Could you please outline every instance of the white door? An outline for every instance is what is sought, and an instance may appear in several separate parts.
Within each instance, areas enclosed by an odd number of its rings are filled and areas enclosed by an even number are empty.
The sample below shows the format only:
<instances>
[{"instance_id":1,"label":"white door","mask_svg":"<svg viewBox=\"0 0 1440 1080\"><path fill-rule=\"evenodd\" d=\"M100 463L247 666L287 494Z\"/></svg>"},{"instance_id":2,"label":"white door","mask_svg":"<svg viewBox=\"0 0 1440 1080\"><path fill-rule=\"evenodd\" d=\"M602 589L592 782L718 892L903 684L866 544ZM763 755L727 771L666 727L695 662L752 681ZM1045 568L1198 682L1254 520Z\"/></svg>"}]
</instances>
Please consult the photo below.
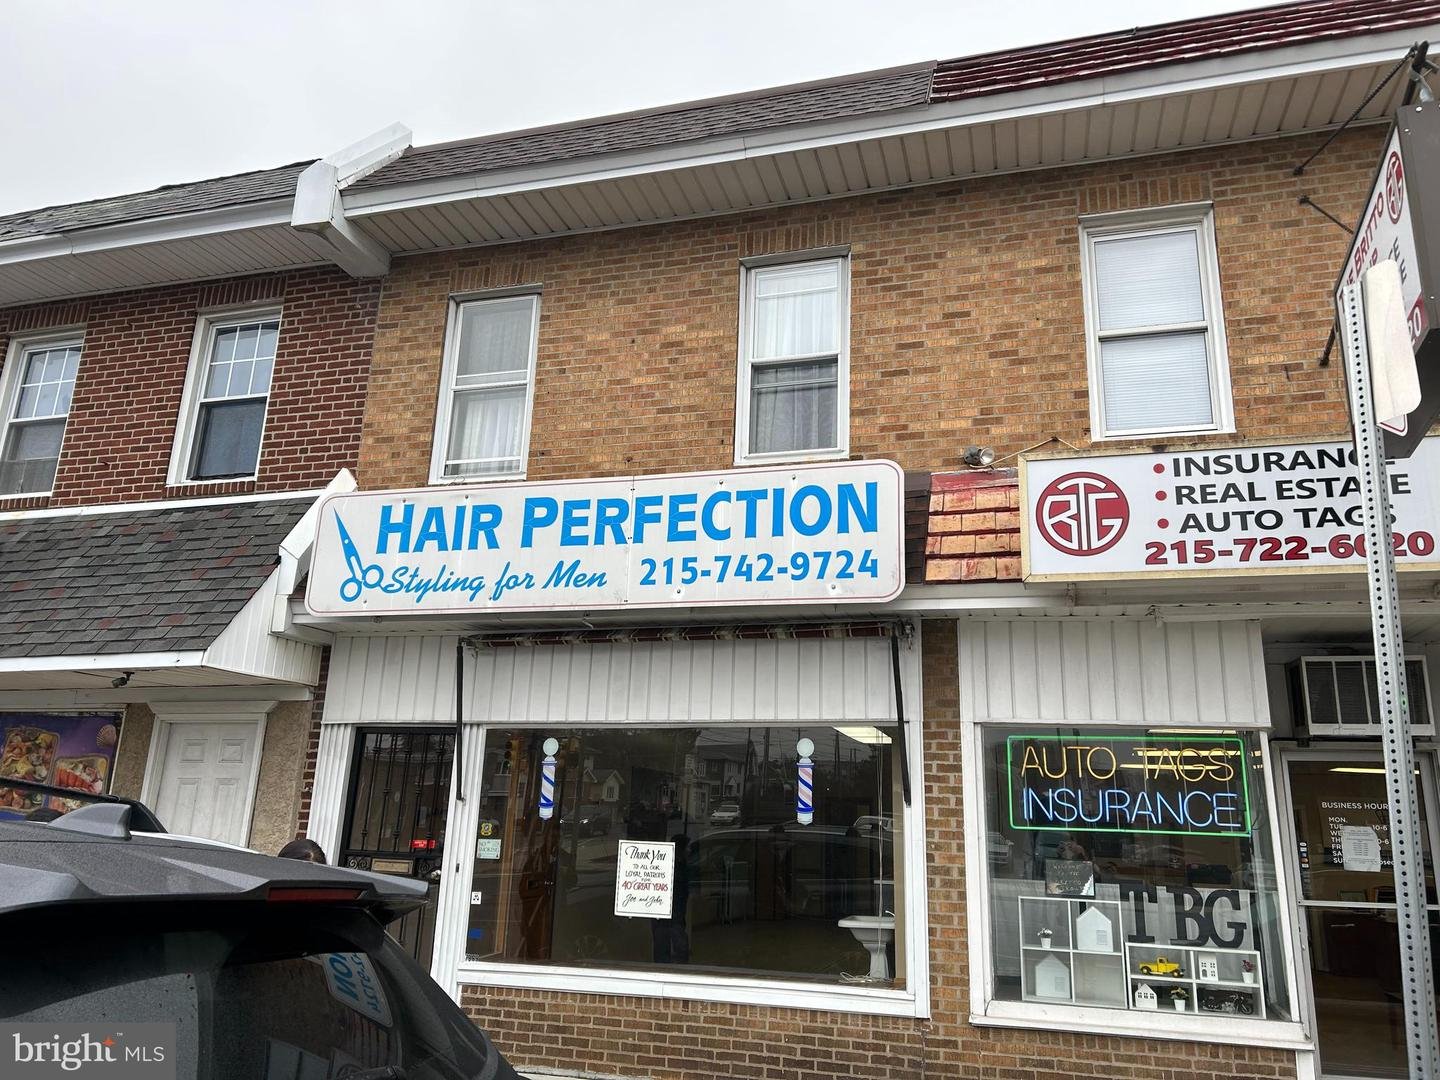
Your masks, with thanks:
<instances>
[{"instance_id":1,"label":"white door","mask_svg":"<svg viewBox=\"0 0 1440 1080\"><path fill-rule=\"evenodd\" d=\"M261 743L259 724L249 721L173 721L164 723L158 758L159 773L155 787L154 811L168 832L207 838L242 846L246 844L249 832L251 805Z\"/></svg>"}]
</instances>

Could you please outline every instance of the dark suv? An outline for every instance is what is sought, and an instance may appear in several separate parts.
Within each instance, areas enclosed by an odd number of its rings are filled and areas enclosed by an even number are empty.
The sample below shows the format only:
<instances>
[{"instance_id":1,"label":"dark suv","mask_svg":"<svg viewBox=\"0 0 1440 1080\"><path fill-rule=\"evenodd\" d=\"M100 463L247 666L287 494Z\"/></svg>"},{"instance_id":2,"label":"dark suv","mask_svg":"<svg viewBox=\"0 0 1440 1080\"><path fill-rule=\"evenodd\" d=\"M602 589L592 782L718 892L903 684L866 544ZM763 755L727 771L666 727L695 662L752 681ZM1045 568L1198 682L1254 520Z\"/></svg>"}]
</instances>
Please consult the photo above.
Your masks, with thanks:
<instances>
[{"instance_id":1,"label":"dark suv","mask_svg":"<svg viewBox=\"0 0 1440 1080\"><path fill-rule=\"evenodd\" d=\"M112 800L80 807L51 822L0 821L0 939L6 942L5 978L0 980L0 1021L86 1024L97 1036L125 1039L124 1026L162 1022L179 1080L519 1080L486 1036L384 932L384 925L425 902L423 883L296 861L144 831L158 824L143 807ZM0 1039L0 1075L23 1077L24 1071Z\"/></svg>"}]
</instances>

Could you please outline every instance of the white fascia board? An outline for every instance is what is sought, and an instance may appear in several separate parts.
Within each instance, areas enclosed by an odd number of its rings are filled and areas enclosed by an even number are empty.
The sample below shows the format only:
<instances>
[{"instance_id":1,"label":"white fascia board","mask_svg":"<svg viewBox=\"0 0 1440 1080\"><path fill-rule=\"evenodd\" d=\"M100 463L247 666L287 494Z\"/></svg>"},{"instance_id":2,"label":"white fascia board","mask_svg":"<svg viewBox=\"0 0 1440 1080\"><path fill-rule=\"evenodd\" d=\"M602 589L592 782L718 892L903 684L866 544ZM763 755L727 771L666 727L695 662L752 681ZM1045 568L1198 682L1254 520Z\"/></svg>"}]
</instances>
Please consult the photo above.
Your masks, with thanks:
<instances>
[{"instance_id":1,"label":"white fascia board","mask_svg":"<svg viewBox=\"0 0 1440 1080\"><path fill-rule=\"evenodd\" d=\"M0 266L71 255L95 253L122 248L130 248L287 224L290 219L291 200L285 199L119 224L36 238L28 238L0 243Z\"/></svg>"},{"instance_id":2,"label":"white fascia board","mask_svg":"<svg viewBox=\"0 0 1440 1080\"><path fill-rule=\"evenodd\" d=\"M249 684L222 686L147 687L128 686L123 688L33 690L0 690L0 710L65 710L114 707L122 708L130 703L183 702L188 703L221 701L233 704L238 701L306 701L314 698L313 688L294 684Z\"/></svg>"},{"instance_id":3,"label":"white fascia board","mask_svg":"<svg viewBox=\"0 0 1440 1080\"><path fill-rule=\"evenodd\" d=\"M324 497L331 494L354 492L358 486L350 470L342 469L295 525L279 546L279 563L275 571L276 589L269 630L276 635L289 635L293 628L289 598L302 577L308 573L313 545L318 529L319 506Z\"/></svg>"},{"instance_id":4,"label":"white fascia board","mask_svg":"<svg viewBox=\"0 0 1440 1080\"><path fill-rule=\"evenodd\" d=\"M328 487L324 489L312 489L199 497L187 499L159 500L144 502L93 504L0 512L0 521L62 517L85 517L119 513L147 512L210 506L307 498L315 501L328 492ZM348 470L342 470L342 474L348 475Z\"/></svg>"},{"instance_id":5,"label":"white fascia board","mask_svg":"<svg viewBox=\"0 0 1440 1080\"><path fill-rule=\"evenodd\" d=\"M341 197L342 189L399 157L410 143L411 129L399 124L394 124L311 165L298 177L289 223L293 229L324 245L329 258L346 272L357 278L381 277L388 273L391 254L383 245L348 221Z\"/></svg>"},{"instance_id":6,"label":"white fascia board","mask_svg":"<svg viewBox=\"0 0 1440 1080\"><path fill-rule=\"evenodd\" d=\"M148 671L200 666L204 656L204 651L183 651L127 654L9 657L0 658L0 673L11 672L30 673L48 671Z\"/></svg>"},{"instance_id":7,"label":"white fascia board","mask_svg":"<svg viewBox=\"0 0 1440 1080\"><path fill-rule=\"evenodd\" d=\"M395 160L411 145L413 134L408 126L397 122L379 130L363 139L327 156L324 160L335 167L337 172L337 186L342 189L360 180Z\"/></svg>"},{"instance_id":8,"label":"white fascia board","mask_svg":"<svg viewBox=\"0 0 1440 1080\"><path fill-rule=\"evenodd\" d=\"M341 194L348 214L357 218L441 203L502 196L572 184L593 183L656 172L698 168L761 156L770 156L1055 113L1367 66L1397 60L1416 35L1415 29L1359 38L1348 38L1025 89L816 124L787 127L713 139L482 173L442 178ZM1183 68L1185 79L1175 78Z\"/></svg>"}]
</instances>

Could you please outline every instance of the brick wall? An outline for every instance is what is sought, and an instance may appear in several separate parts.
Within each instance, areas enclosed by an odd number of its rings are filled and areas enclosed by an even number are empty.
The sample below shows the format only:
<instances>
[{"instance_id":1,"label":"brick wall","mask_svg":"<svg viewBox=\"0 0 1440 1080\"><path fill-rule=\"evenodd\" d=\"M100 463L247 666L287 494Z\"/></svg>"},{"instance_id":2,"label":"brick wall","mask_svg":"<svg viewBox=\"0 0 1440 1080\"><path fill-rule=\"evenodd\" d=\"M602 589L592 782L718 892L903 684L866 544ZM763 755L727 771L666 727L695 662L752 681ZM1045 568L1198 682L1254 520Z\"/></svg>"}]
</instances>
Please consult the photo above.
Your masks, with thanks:
<instances>
[{"instance_id":1,"label":"brick wall","mask_svg":"<svg viewBox=\"0 0 1440 1080\"><path fill-rule=\"evenodd\" d=\"M84 327L85 342L53 495L48 498L0 500L0 510L277 490L323 486L342 468L355 466L380 283L354 280L335 269L308 269L225 281L187 284L0 311L0 366L13 334L50 328ZM282 323L257 480L167 488L166 479L198 315L206 309L263 302L283 305Z\"/></svg>"},{"instance_id":2,"label":"brick wall","mask_svg":"<svg viewBox=\"0 0 1440 1080\"><path fill-rule=\"evenodd\" d=\"M1021 579L1019 489L1014 468L951 474L936 474L931 479L924 582L930 583L1011 580Z\"/></svg>"},{"instance_id":3,"label":"brick wall","mask_svg":"<svg viewBox=\"0 0 1440 1080\"><path fill-rule=\"evenodd\" d=\"M310 726L306 741L305 757L301 782L299 805L294 834L297 839L306 835L311 807L318 756L318 752L328 681L331 650L328 646L322 648L316 683L311 703ZM327 857L337 861L339 852L327 852Z\"/></svg>"},{"instance_id":4,"label":"brick wall","mask_svg":"<svg viewBox=\"0 0 1440 1080\"><path fill-rule=\"evenodd\" d=\"M1301 181L1291 167L1319 143L1315 136L1275 140L1063 170L1039 171L675 224L397 259L382 299L361 463L361 483L372 488L426 483L449 293L538 283L543 291L529 476L534 479L729 467L733 457L739 259L842 243L852 249L852 452L892 458L913 472L958 470L967 444L990 445L1003 456L1056 436L1084 450L1090 443L1077 217L1086 213L1213 199L1238 434L1189 440L1189 444L1331 436L1346 429L1340 365L1318 366L1332 316L1329 289L1349 241L1343 231L1295 201L1302 191L1344 218L1359 213L1383 136L1374 127L1343 135Z\"/></svg>"},{"instance_id":5,"label":"brick wall","mask_svg":"<svg viewBox=\"0 0 1440 1080\"><path fill-rule=\"evenodd\" d=\"M1167 1080L1220 1080L1294 1076L1294 1053L1218 1044L1196 1044L1104 1037L1046 1030L979 1028L968 1024L968 924L965 900L964 833L956 635L954 623L926 622L923 641L925 768L932 1016L926 1021L829 1012L599 995L466 987L461 1004L521 1067L565 1069L660 1080L815 1080L923 1080L931 1077L1024 1080L1066 1076L1079 1080L1163 1077Z\"/></svg>"}]
</instances>

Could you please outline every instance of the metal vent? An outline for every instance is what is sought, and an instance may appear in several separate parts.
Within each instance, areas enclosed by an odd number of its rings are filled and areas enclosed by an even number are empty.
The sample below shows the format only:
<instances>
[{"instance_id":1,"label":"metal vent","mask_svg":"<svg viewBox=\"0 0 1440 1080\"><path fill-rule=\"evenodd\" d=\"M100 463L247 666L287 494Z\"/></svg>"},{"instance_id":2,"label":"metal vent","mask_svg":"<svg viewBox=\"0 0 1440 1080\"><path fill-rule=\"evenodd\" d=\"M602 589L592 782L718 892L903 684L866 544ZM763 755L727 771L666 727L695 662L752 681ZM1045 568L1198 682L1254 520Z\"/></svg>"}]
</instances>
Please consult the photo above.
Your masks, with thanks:
<instances>
[{"instance_id":1,"label":"metal vent","mask_svg":"<svg viewBox=\"0 0 1440 1080\"><path fill-rule=\"evenodd\" d=\"M1300 687L1306 730L1313 737L1378 737L1380 733L1374 658L1361 656L1304 657L1299 661ZM1406 659L1406 676L1410 700L1412 733L1428 735L1434 733L1434 722L1429 703L1427 667L1424 658L1414 657Z\"/></svg>"}]
</instances>

